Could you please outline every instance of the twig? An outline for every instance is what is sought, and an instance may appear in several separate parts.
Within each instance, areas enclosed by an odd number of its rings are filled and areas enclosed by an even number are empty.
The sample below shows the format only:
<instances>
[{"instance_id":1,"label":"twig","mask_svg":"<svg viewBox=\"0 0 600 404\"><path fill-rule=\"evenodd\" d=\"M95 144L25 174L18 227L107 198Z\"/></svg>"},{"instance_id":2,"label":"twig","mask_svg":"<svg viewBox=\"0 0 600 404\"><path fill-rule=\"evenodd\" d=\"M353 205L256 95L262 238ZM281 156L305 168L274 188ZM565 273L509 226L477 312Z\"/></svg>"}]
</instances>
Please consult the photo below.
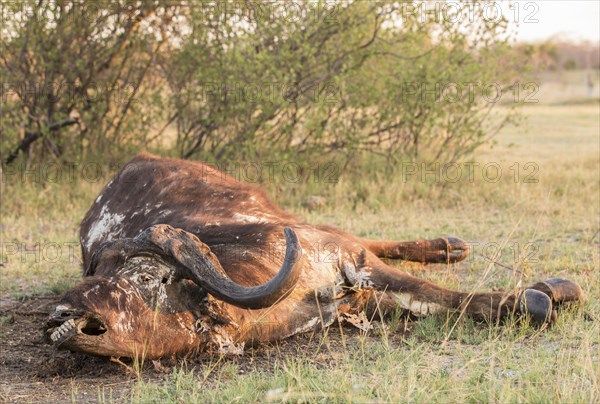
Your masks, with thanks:
<instances>
[{"instance_id":1,"label":"twig","mask_svg":"<svg viewBox=\"0 0 600 404\"><path fill-rule=\"evenodd\" d=\"M515 272L522 276L522 271L513 267L511 267L496 261L482 254L477 253L473 254L481 257L485 259L489 262L499 266L510 271L514 273L516 273Z\"/></svg>"},{"instance_id":2,"label":"twig","mask_svg":"<svg viewBox=\"0 0 600 404\"><path fill-rule=\"evenodd\" d=\"M121 361L120 358L114 357L110 357L110 361L116 363L125 367L129 372L134 373L135 373L134 369L130 366Z\"/></svg>"},{"instance_id":3,"label":"twig","mask_svg":"<svg viewBox=\"0 0 600 404\"><path fill-rule=\"evenodd\" d=\"M23 140L21 140L15 149L10 153L5 162L6 164L10 164L18 155L20 151L26 151L32 143L44 135L43 131L37 131L35 132L27 133ZM78 122L78 119L70 119L72 118L51 124L48 128L49 131L54 131L60 129L64 127L70 126Z\"/></svg>"}]
</instances>

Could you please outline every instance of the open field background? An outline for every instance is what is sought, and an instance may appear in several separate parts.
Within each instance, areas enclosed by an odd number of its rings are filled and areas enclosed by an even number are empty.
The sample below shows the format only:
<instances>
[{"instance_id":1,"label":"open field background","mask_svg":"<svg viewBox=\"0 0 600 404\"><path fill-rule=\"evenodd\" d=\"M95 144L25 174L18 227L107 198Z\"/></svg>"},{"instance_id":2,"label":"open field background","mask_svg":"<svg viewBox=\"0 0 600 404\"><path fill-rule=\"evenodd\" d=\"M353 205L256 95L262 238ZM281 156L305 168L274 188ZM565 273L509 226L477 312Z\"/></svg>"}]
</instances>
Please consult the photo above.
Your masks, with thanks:
<instances>
[{"instance_id":1,"label":"open field background","mask_svg":"<svg viewBox=\"0 0 600 404\"><path fill-rule=\"evenodd\" d=\"M410 323L395 319L386 327L377 324L367 334L347 327L333 326L327 330L295 337L281 343L247 351L243 357L208 357L132 365L133 372L107 360L55 352L39 342L45 315L60 294L80 280L78 224L104 183L77 179L55 183L13 177L3 185L1 226L3 243L0 285L0 341L3 347L0 362L0 401L66 400L99 401L243 402L268 400L297 402L366 401L474 402L600 402L600 241L599 228L600 206L600 109L597 100L573 104L547 103L524 107L527 125L505 129L497 136L497 144L478 153L472 181L464 171L458 182L448 182L441 167L437 177L399 172L391 174L375 168L367 176L342 175L336 184L314 181L295 185L276 180L265 185L283 206L311 223L330 224L365 237L404 240L452 235L474 242L472 257L456 266L396 265L444 285L465 290L515 287L557 276L577 281L589 297L584 308L562 313L556 326L540 332L523 323L496 327L450 317L434 317ZM303 205L308 195L321 195L328 204L312 211ZM487 162L501 166L502 175L493 181L480 170Z\"/></svg>"}]
</instances>

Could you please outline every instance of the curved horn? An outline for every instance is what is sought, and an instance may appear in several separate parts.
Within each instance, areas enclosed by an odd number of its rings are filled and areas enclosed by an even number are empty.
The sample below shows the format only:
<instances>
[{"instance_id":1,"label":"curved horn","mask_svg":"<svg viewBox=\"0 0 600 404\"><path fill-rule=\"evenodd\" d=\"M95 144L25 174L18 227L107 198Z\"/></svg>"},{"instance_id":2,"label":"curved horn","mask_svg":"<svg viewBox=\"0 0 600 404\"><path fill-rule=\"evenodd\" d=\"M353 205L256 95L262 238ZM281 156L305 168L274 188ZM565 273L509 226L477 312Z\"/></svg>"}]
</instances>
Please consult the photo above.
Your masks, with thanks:
<instances>
[{"instance_id":1,"label":"curved horn","mask_svg":"<svg viewBox=\"0 0 600 404\"><path fill-rule=\"evenodd\" d=\"M176 229L168 225L155 225L145 231L134 239L143 244L150 241L176 260L185 269L180 277L190 279L202 287L209 293L219 299L236 306L249 309L257 309L269 307L290 294L294 288L302 271L303 263L301 245L294 231L287 226L284 231L286 240L286 252L284 261L277 275L267 282L261 285L249 287L238 284L229 278L221 266L216 256L212 253L207 245L203 243L194 235L181 229Z\"/></svg>"}]
</instances>

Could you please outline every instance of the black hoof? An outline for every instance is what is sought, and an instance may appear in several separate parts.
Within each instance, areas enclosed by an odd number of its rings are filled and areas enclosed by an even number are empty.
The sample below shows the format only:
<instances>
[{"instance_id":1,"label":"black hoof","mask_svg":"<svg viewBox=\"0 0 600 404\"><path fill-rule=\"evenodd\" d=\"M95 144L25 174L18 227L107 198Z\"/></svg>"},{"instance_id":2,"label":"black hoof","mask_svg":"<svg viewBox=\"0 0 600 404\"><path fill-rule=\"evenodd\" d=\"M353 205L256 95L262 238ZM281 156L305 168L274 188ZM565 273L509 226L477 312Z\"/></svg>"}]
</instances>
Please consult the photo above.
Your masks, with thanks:
<instances>
[{"instance_id":1,"label":"black hoof","mask_svg":"<svg viewBox=\"0 0 600 404\"><path fill-rule=\"evenodd\" d=\"M552 323L556 318L556 314L553 310L552 306L552 302L549 296L539 290L531 289L527 289L519 296L519 309L522 314L530 316L534 322L539 324Z\"/></svg>"},{"instance_id":2,"label":"black hoof","mask_svg":"<svg viewBox=\"0 0 600 404\"><path fill-rule=\"evenodd\" d=\"M579 285L572 281L560 278L553 278L543 282L539 282L531 286L530 288L540 291L547 295L557 306L566 305L574 303L583 302L585 299L583 291Z\"/></svg>"}]
</instances>

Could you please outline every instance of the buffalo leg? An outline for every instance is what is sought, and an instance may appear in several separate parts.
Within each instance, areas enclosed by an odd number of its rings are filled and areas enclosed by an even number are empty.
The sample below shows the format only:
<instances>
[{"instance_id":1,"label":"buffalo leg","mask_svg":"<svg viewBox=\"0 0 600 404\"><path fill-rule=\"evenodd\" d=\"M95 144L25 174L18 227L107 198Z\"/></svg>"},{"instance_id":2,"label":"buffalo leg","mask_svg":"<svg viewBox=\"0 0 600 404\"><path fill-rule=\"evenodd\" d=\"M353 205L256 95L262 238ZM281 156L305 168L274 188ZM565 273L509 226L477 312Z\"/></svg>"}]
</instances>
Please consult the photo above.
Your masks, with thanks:
<instances>
[{"instance_id":1,"label":"buffalo leg","mask_svg":"<svg viewBox=\"0 0 600 404\"><path fill-rule=\"evenodd\" d=\"M377 258L364 251L350 261L343 263L343 272L348 282L356 288L372 288L384 292L396 302L398 308L404 309L417 316L424 316L435 313L447 311L462 311L478 319L492 321L499 320L511 313L529 314L538 323L552 322L555 316L552 307L552 301L546 294L538 290L532 289L516 292L511 291L501 292L471 293L451 290L414 276L387 265Z\"/></svg>"},{"instance_id":2,"label":"buffalo leg","mask_svg":"<svg viewBox=\"0 0 600 404\"><path fill-rule=\"evenodd\" d=\"M362 244L371 252L380 258L396 259L426 263L453 263L461 261L469 255L469 245L464 241L458 238L452 237L447 237L430 240L406 241L405 242L391 241L361 240Z\"/></svg>"}]
</instances>

